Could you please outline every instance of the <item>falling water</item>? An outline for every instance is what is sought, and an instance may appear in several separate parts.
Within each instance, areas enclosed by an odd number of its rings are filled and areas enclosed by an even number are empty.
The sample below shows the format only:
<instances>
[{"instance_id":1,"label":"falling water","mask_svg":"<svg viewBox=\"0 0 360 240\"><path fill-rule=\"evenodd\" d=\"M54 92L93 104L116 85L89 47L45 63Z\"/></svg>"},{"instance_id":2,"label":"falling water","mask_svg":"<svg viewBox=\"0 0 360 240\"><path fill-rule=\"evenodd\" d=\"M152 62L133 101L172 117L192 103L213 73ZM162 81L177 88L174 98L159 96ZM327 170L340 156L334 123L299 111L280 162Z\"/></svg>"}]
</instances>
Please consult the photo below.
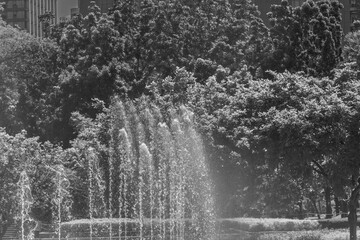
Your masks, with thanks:
<instances>
[{"instance_id":1,"label":"falling water","mask_svg":"<svg viewBox=\"0 0 360 240\"><path fill-rule=\"evenodd\" d=\"M122 225L124 228L124 232L123 234L126 240L127 234L127 226L126 221L129 217L129 204L128 200L130 196L128 193L128 189L132 179L133 173L133 168L131 146L126 130L122 128L119 133L120 137L120 141L121 151L122 160L120 166L120 187L119 192L120 190L119 199L119 236L123 235L122 234ZM125 220L124 223L121 219L122 215Z\"/></svg>"},{"instance_id":2,"label":"falling water","mask_svg":"<svg viewBox=\"0 0 360 240\"><path fill-rule=\"evenodd\" d=\"M34 232L37 226L36 222L31 216L31 208L34 200L33 200L31 188L31 182L28 175L26 170L20 172L19 180L17 183L18 188L17 195L19 211L18 216L18 220L20 220L21 230L21 240L34 239ZM28 169L28 165L25 165L25 169Z\"/></svg>"},{"instance_id":3,"label":"falling water","mask_svg":"<svg viewBox=\"0 0 360 240\"><path fill-rule=\"evenodd\" d=\"M30 182L27 174L25 170L20 173L20 178L18 183L19 189L20 210L21 226L21 240L25 240L27 236L32 235L30 234L26 234L25 230L25 226L26 222L30 219L29 212L30 208L33 201L31 193Z\"/></svg>"},{"instance_id":4,"label":"falling water","mask_svg":"<svg viewBox=\"0 0 360 240\"><path fill-rule=\"evenodd\" d=\"M118 233L119 238L137 236L141 239L184 240L212 240L213 218L213 209L211 191L205 159L203 153L201 139L194 129L190 112L183 108L164 117L156 107L143 105L135 107L134 103L126 103L116 102L109 111L111 118L108 169L102 170L108 174L101 174L98 161L96 148L89 148L86 157L88 161L88 188L90 227L90 240L94 234L92 225L93 219L102 217L101 212L105 212L109 219L117 217ZM114 221L110 220L109 238L113 237L112 229ZM107 189L107 204L102 203L105 193L104 188ZM101 208L106 205L107 209Z\"/></svg>"},{"instance_id":5,"label":"falling water","mask_svg":"<svg viewBox=\"0 0 360 240\"><path fill-rule=\"evenodd\" d=\"M89 234L90 240L92 240L93 232L92 226L93 216L93 185L91 179L93 178L92 161L94 158L93 154L94 156L93 149L92 148L88 149L88 156L87 156L89 160L88 166L88 170L89 188L88 199L89 197L89 209L90 227L89 225L90 232Z\"/></svg>"},{"instance_id":6,"label":"falling water","mask_svg":"<svg viewBox=\"0 0 360 240\"><path fill-rule=\"evenodd\" d=\"M108 211L108 216L111 220L113 217L112 210L113 206L112 201L113 201L112 197L113 193L112 195L113 177L113 163L111 158L109 158L109 190ZM110 220L109 227L109 239L112 240L112 223Z\"/></svg>"},{"instance_id":7,"label":"falling water","mask_svg":"<svg viewBox=\"0 0 360 240\"><path fill-rule=\"evenodd\" d=\"M155 139L155 143L158 157L158 169L157 182L158 202L158 218L160 222L160 230L159 235L161 240L166 238L166 215L167 201L167 197L169 193L169 189L167 186L168 183L167 178L167 174L168 164L167 160L172 158L173 154L171 134L168 127L165 123L158 123L158 132Z\"/></svg>"},{"instance_id":8,"label":"falling water","mask_svg":"<svg viewBox=\"0 0 360 240\"><path fill-rule=\"evenodd\" d=\"M89 211L90 227L89 225L90 231L90 239L92 240L93 236L93 226L94 218L101 218L106 216L105 205L104 195L105 189L105 185L103 175L100 170L99 164L99 160L97 154L97 150L92 147L88 147L86 156L88 160L87 170L88 178L88 193Z\"/></svg>"},{"instance_id":9,"label":"falling water","mask_svg":"<svg viewBox=\"0 0 360 240\"><path fill-rule=\"evenodd\" d=\"M60 172L58 171L56 171L56 175L57 193L57 199L58 217L58 240L61 240L61 213L62 195L62 177Z\"/></svg>"},{"instance_id":10,"label":"falling water","mask_svg":"<svg viewBox=\"0 0 360 240\"><path fill-rule=\"evenodd\" d=\"M140 239L144 238L143 237L143 233L144 219L143 205L144 183L144 173L145 169L143 168L145 167L144 158L147 156L143 156L143 149L140 149L140 155L139 172L138 199L139 210L138 214L140 223L140 231L139 229Z\"/></svg>"},{"instance_id":11,"label":"falling water","mask_svg":"<svg viewBox=\"0 0 360 240\"><path fill-rule=\"evenodd\" d=\"M21 193L20 197L21 203L21 236L22 240L26 239L25 238L24 228L25 218L24 214L25 204L25 189L27 177L26 172L23 171L21 174L20 179Z\"/></svg>"}]
</instances>

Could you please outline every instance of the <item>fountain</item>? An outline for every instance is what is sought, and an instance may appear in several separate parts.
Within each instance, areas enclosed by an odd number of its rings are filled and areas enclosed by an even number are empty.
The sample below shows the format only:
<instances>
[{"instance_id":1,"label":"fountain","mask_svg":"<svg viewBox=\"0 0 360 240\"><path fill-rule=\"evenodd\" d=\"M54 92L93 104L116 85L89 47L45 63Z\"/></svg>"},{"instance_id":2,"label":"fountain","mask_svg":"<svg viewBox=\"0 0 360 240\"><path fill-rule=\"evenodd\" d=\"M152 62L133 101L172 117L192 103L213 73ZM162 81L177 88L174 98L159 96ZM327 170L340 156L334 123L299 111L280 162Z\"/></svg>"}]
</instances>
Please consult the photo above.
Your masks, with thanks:
<instances>
[{"instance_id":1,"label":"fountain","mask_svg":"<svg viewBox=\"0 0 360 240\"><path fill-rule=\"evenodd\" d=\"M86 149L85 157L87 162L89 215L89 229L90 239L100 237L99 233L105 234L102 227L107 226L106 237L120 239L144 239L155 240L159 239L174 240L209 240L213 238L214 228L213 201L211 195L211 190L201 140L193 126L191 113L185 108L170 113L168 117L163 117L159 110L155 107L143 104L137 107L131 102L117 102L110 108L110 127L108 131L110 138L108 149L108 158L105 171L100 171L105 165L99 164L99 154L93 146ZM70 227L67 234L72 238L76 233L72 232ZM62 224L67 225L76 224L76 221Z\"/></svg>"},{"instance_id":2,"label":"fountain","mask_svg":"<svg viewBox=\"0 0 360 240\"><path fill-rule=\"evenodd\" d=\"M70 212L71 201L68 197L69 195L69 191L70 183L67 177L66 172L63 166L59 164L52 167L47 165L47 169L54 173L55 176L52 180L56 189L55 191L55 195L53 197L53 202L57 211L55 215L54 213L57 223L56 222L57 227L56 232L58 236L58 240L61 240L61 224L63 220L62 216L63 212L68 213Z\"/></svg>"},{"instance_id":3,"label":"fountain","mask_svg":"<svg viewBox=\"0 0 360 240\"><path fill-rule=\"evenodd\" d=\"M104 217L103 213L105 213L104 188L105 190L104 184L98 163L97 155L94 148L89 147L86 154L87 160L88 166L87 164L88 184L89 212L90 226L89 232L90 240L92 240L93 235L93 223L94 217L99 218Z\"/></svg>"},{"instance_id":4,"label":"fountain","mask_svg":"<svg viewBox=\"0 0 360 240\"><path fill-rule=\"evenodd\" d=\"M33 200L31 192L30 181L28 176L25 170L24 170L20 173L20 177L18 182L19 192L18 190L19 208L19 215L21 227L21 240L32 239L33 237L33 232L34 228L31 227L31 226L33 222L32 218L30 217L30 213L31 207Z\"/></svg>"}]
</instances>

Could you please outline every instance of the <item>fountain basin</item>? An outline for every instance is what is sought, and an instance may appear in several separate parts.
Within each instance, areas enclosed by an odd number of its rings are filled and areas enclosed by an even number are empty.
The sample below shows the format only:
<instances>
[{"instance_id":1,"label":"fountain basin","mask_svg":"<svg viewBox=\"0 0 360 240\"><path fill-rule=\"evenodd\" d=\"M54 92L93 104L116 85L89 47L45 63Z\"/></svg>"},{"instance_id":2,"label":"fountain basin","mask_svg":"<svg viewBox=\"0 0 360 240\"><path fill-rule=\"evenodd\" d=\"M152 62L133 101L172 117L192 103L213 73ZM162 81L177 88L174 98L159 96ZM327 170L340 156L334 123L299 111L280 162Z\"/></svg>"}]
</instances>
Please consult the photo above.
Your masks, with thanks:
<instances>
[{"instance_id":1,"label":"fountain basin","mask_svg":"<svg viewBox=\"0 0 360 240\"><path fill-rule=\"evenodd\" d=\"M61 223L61 236L64 238L90 238L90 225L92 228L92 238L110 238L110 236L115 239L120 237L138 237L140 234L140 219L119 218L102 218L98 219L80 219ZM143 228L143 236L144 238L152 236L155 240L163 236L167 236L176 235L176 233L171 231L171 226L175 226L177 224L184 224L185 226L186 235L190 236L192 231L192 219L151 219L147 218L142 220Z\"/></svg>"}]
</instances>

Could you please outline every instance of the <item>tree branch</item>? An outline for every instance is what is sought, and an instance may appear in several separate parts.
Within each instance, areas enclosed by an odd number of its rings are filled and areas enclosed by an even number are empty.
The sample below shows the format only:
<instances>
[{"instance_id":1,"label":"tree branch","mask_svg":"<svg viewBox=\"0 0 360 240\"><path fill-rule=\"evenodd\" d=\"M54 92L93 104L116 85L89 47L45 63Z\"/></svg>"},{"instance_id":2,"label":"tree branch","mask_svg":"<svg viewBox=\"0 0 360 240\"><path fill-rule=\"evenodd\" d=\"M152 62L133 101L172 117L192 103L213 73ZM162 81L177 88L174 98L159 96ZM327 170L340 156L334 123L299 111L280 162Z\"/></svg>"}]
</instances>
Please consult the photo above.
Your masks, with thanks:
<instances>
[{"instance_id":1,"label":"tree branch","mask_svg":"<svg viewBox=\"0 0 360 240\"><path fill-rule=\"evenodd\" d=\"M317 169L314 167L313 166L314 171L315 171L320 174L326 177L328 177L328 175L323 167L324 166L322 166L317 162L315 160L311 160L312 163L315 164L318 169Z\"/></svg>"}]
</instances>

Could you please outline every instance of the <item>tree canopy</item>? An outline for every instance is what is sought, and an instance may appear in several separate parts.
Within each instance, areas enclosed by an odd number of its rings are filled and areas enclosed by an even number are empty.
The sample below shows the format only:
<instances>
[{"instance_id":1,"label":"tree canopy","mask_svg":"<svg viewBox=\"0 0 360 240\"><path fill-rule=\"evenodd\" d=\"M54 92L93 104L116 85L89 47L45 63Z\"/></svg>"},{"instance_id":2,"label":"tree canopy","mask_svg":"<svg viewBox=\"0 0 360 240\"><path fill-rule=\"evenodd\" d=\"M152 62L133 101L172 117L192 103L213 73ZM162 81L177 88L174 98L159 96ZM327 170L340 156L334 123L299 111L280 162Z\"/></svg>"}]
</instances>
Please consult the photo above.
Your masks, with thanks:
<instances>
[{"instance_id":1,"label":"tree canopy","mask_svg":"<svg viewBox=\"0 0 360 240\"><path fill-rule=\"evenodd\" d=\"M197 126L202 135L214 178L222 181L217 189L224 192L219 198L227 199L228 193L233 201L223 205L238 204L238 211L230 214L247 215L292 216L296 211L293 207L306 199L316 208L316 199L325 198L328 208L331 194L341 199L349 199L359 176L359 116L358 31L347 35L342 43L343 34L340 23L342 5L337 1L307 1L299 7L293 7L286 1L272 7L268 15L271 24L268 29L262 21L255 5L249 0L173 1L130 1L120 1L104 14L93 1L89 7L89 14L76 16L69 21L49 28L46 39L37 39L18 29L0 22L0 139L2 172L0 181L4 182L0 191L5 192L16 187L20 179L31 181L33 200L33 216L48 221L55 221L52 213L56 207L50 200L56 195L54 180L46 166L50 166L60 176L66 175L73 188L69 190L75 208L74 217L86 216L87 210L81 207L88 197L84 184L88 181L86 159L91 155L84 146L93 146L99 165L96 174L109 174L104 170L110 155L108 149L112 143L109 134L112 124L109 111L114 110L114 99L132 101L141 107L148 101L157 104L159 114L169 121L177 108L184 105L193 111ZM1 195L1 205L8 215L15 214L14 196ZM109 197L109 189L98 189L104 196ZM24 176L23 168L30 168Z\"/></svg>"},{"instance_id":2,"label":"tree canopy","mask_svg":"<svg viewBox=\"0 0 360 240\"><path fill-rule=\"evenodd\" d=\"M274 48L272 52L269 69L280 71L288 70L292 72L303 71L308 74L315 76L328 76L331 72L342 59L342 44L343 32L341 26L341 10L343 6L339 1L310 1L306 1L299 7L293 7L286 1L282 1L280 5L273 5L268 15L271 24L270 33Z\"/></svg>"}]
</instances>

